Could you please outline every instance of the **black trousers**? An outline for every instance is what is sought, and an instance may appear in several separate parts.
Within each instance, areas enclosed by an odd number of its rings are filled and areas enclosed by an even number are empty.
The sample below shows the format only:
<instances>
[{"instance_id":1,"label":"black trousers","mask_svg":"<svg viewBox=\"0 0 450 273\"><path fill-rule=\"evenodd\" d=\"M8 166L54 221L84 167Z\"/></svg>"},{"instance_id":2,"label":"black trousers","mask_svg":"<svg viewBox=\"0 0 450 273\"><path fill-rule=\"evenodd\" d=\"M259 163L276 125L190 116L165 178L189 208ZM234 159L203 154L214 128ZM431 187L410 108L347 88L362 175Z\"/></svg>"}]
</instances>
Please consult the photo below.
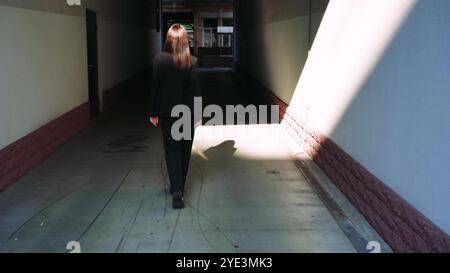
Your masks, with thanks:
<instances>
[{"instance_id":1,"label":"black trousers","mask_svg":"<svg viewBox=\"0 0 450 273\"><path fill-rule=\"evenodd\" d=\"M178 119L168 118L162 118L161 122L163 133L164 146L166 159L166 163L170 181L171 185L171 193L180 192L184 193L187 176L189 168L192 150L194 135L194 124L192 121L191 128L191 136L190 140L182 140L178 141L174 140L171 133L172 127L174 123Z\"/></svg>"}]
</instances>

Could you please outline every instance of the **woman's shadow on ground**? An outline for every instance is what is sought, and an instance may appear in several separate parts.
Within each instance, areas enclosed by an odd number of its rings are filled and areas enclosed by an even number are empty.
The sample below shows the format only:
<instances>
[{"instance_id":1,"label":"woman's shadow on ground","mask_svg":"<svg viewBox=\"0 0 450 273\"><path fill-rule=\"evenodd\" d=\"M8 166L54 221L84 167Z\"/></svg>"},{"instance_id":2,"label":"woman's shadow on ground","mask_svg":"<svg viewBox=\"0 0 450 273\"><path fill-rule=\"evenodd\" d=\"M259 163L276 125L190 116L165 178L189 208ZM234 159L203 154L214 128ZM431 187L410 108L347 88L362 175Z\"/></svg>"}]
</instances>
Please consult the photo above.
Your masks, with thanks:
<instances>
[{"instance_id":1,"label":"woman's shadow on ground","mask_svg":"<svg viewBox=\"0 0 450 273\"><path fill-rule=\"evenodd\" d=\"M236 142L232 140L227 140L218 145L208 149L203 152L199 151L193 154L190 166L187 183L188 190L191 190L194 185L198 183L207 183L207 181L203 181L206 175L205 171L213 169L218 167L216 164L225 164L237 160L235 156L237 149L235 146ZM213 167L209 167L208 164L215 164Z\"/></svg>"},{"instance_id":2,"label":"woman's shadow on ground","mask_svg":"<svg viewBox=\"0 0 450 273\"><path fill-rule=\"evenodd\" d=\"M237 150L237 148L235 148L236 142L232 140L228 140L216 146L212 147L201 153L201 157L200 155L196 155L194 156L199 162L199 163L203 161L218 161L216 160L226 161L236 159L235 154Z\"/></svg>"}]
</instances>

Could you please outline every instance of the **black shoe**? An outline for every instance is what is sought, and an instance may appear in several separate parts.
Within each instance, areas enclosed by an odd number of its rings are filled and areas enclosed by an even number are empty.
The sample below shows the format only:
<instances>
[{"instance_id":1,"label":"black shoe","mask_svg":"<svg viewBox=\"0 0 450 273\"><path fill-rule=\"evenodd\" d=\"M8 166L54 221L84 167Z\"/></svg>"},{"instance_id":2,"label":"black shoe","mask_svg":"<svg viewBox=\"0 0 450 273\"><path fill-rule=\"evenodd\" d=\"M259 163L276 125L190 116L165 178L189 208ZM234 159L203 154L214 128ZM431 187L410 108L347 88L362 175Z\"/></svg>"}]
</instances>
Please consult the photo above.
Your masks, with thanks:
<instances>
[{"instance_id":1,"label":"black shoe","mask_svg":"<svg viewBox=\"0 0 450 273\"><path fill-rule=\"evenodd\" d=\"M180 192L178 192L173 194L173 208L176 209L181 209L185 208L185 205L182 193Z\"/></svg>"}]
</instances>

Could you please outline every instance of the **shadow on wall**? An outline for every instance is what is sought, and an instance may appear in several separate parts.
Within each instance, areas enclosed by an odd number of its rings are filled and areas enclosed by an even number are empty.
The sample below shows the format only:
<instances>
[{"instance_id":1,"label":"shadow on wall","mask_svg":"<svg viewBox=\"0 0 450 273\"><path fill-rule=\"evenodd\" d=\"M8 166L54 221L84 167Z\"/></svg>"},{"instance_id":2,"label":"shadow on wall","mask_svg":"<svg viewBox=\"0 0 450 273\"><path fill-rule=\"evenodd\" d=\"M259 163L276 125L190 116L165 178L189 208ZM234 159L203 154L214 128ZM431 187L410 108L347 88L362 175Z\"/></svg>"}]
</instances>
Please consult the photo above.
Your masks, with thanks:
<instances>
[{"instance_id":1,"label":"shadow on wall","mask_svg":"<svg viewBox=\"0 0 450 273\"><path fill-rule=\"evenodd\" d=\"M260 98L272 105L280 105L280 120L282 120L287 109L285 102L290 102L294 94L291 90L294 90L308 57L308 51L313 43L329 1L325 0L315 1L297 1L283 0L283 5L270 1L242 1L237 4L237 14L238 74L244 78L237 78L242 90L246 90L253 94L253 98Z\"/></svg>"},{"instance_id":2,"label":"shadow on wall","mask_svg":"<svg viewBox=\"0 0 450 273\"><path fill-rule=\"evenodd\" d=\"M450 239L447 233L450 229L450 218L442 212L442 208L449 207L450 186L449 155L443 148L450 138L450 114L448 106L450 98L448 73L450 69L449 63L450 41L447 29L450 7L449 1L430 1L399 1L394 4L381 1L377 4L367 1L356 8L344 1L332 2L320 30L311 56L302 75L284 124L293 136L305 142L308 152L319 165L396 252L450 252ZM324 58L330 54L341 56L346 53L351 58L343 60L336 57L326 68ZM332 25L342 26L341 37L336 37ZM355 20L341 20L344 15ZM357 35L366 32L371 35ZM348 33L349 28L356 33ZM374 58L372 67L370 58Z\"/></svg>"},{"instance_id":3,"label":"shadow on wall","mask_svg":"<svg viewBox=\"0 0 450 273\"><path fill-rule=\"evenodd\" d=\"M320 23L324 11L328 4L329 0L314 1L304 0L300 1L286 0L279 2L265 0L261 1L251 0L237 2L237 33L238 55L238 68L246 72L252 78L262 84L258 86L251 85L243 86L243 89L252 90L260 90L269 89L274 91L277 100L287 102L291 101L294 89L308 56L308 52Z\"/></svg>"},{"instance_id":4,"label":"shadow on wall","mask_svg":"<svg viewBox=\"0 0 450 273\"><path fill-rule=\"evenodd\" d=\"M241 90L245 90L249 92L256 90L255 86L245 79L241 79L240 75L251 70L251 60L254 60L254 50L251 49L255 44L264 47L264 44L261 35L254 35L257 26L263 26L262 18L260 8L254 0L248 0L246 1L235 1L236 9L236 40L238 51L236 73L238 77L237 81ZM266 58L256 58L259 60L258 65L262 70L266 70L268 64ZM265 53L265 48L260 50ZM262 73L267 75L267 70ZM246 77L251 75L245 74Z\"/></svg>"}]
</instances>

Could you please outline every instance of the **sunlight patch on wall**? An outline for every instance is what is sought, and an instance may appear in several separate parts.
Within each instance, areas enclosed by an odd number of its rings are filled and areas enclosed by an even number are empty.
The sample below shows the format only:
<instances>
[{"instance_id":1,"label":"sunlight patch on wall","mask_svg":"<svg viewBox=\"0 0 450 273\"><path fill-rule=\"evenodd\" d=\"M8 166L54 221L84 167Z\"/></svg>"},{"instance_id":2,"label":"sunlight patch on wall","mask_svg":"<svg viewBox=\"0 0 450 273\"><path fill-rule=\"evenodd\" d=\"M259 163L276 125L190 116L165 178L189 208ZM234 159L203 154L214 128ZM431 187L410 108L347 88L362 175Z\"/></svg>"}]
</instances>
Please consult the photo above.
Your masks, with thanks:
<instances>
[{"instance_id":1,"label":"sunlight patch on wall","mask_svg":"<svg viewBox=\"0 0 450 273\"><path fill-rule=\"evenodd\" d=\"M326 135L330 135L341 118L397 33L410 12L416 4L416 0L398 0L394 1L388 0L335 0L330 2L324 17L303 72L298 82L290 108L290 112L309 124L313 124L315 128Z\"/></svg>"}]
</instances>

